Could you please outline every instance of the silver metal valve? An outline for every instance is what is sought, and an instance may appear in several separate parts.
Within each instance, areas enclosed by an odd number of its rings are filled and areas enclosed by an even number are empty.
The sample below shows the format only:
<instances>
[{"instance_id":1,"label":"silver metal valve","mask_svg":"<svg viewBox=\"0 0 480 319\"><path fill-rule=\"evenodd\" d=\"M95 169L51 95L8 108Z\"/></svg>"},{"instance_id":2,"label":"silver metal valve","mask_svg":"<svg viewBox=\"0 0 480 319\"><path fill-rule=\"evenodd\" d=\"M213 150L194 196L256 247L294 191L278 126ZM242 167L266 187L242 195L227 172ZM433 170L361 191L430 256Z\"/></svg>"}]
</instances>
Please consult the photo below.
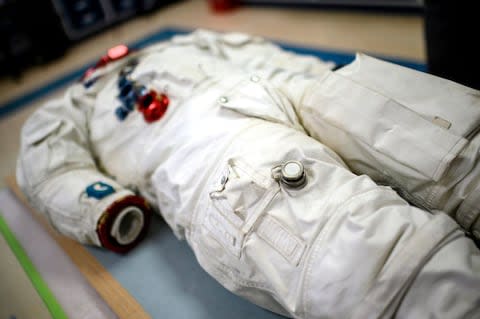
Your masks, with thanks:
<instances>
[{"instance_id":1,"label":"silver metal valve","mask_svg":"<svg viewBox=\"0 0 480 319\"><path fill-rule=\"evenodd\" d=\"M306 182L306 176L304 167L302 163L298 161L288 161L281 166L281 181L286 185L290 187L297 188L303 187Z\"/></svg>"}]
</instances>

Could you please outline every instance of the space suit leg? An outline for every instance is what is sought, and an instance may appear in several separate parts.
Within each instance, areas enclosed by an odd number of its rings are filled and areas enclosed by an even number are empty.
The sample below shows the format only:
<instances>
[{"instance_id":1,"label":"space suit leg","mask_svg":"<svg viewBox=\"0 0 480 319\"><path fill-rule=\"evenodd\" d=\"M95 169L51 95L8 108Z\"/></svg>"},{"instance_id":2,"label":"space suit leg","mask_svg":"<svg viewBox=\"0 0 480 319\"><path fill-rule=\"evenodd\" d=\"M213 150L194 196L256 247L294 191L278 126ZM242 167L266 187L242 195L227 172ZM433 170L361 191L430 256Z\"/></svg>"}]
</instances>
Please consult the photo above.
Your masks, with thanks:
<instances>
[{"instance_id":1,"label":"space suit leg","mask_svg":"<svg viewBox=\"0 0 480 319\"><path fill-rule=\"evenodd\" d=\"M262 122L239 135L218 162L218 167L200 195L199 211L194 217L187 239L203 268L229 290L267 309L296 318L453 318L469 318L479 314L480 294L480 252L464 234L454 220L445 214L432 214L410 205L389 187L376 185L367 175L356 175L349 171L340 158L331 150L297 130L273 123Z\"/></svg>"},{"instance_id":2,"label":"space suit leg","mask_svg":"<svg viewBox=\"0 0 480 319\"><path fill-rule=\"evenodd\" d=\"M241 66L262 86L261 79L280 92L295 110L298 119L285 124L295 126L296 122L301 122L308 134L330 147L342 157L352 171L358 174L367 174L378 183L394 187L409 202L430 211L442 210L454 217L461 226L475 237L480 239L480 195L478 155L480 150L480 138L477 133L480 126L480 103L479 92L456 83L358 53L354 62L335 71L331 71L333 64L311 56L294 54L264 39L240 33L222 34L204 30L189 35L176 38L175 42L193 45L233 64ZM283 111L287 114L289 109L288 103L284 103Z\"/></svg>"},{"instance_id":3,"label":"space suit leg","mask_svg":"<svg viewBox=\"0 0 480 319\"><path fill-rule=\"evenodd\" d=\"M477 133L480 126L480 92L453 82L359 54L353 63L334 72L329 72L310 88L297 107L303 124L309 133L339 154L353 172L360 174L367 174L380 184L392 186L411 203L433 212L440 210L450 214L468 232L480 239L480 168L478 164L480 145L480 138Z\"/></svg>"}]
</instances>

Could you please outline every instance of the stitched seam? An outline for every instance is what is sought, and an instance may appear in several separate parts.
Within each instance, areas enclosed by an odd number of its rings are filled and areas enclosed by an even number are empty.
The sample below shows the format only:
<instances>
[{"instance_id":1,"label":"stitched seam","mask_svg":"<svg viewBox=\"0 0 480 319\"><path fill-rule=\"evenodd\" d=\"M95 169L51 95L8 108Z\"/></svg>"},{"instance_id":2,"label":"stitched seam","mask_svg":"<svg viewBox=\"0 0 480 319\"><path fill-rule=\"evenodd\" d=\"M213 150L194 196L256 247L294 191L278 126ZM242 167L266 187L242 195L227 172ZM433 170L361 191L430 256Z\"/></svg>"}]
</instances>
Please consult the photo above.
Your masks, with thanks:
<instances>
[{"instance_id":1,"label":"stitched seam","mask_svg":"<svg viewBox=\"0 0 480 319\"><path fill-rule=\"evenodd\" d=\"M266 214L259 226L257 230L257 234L264 240L268 243L278 252L289 262L293 265L298 266L298 262L303 254L306 244L287 227L273 217ZM274 224L283 230L289 237L288 239L290 242L295 241L296 246L292 252L288 254L286 251L277 245L275 243L272 239L267 230L263 229L270 227L266 224ZM265 224L264 228L262 226Z\"/></svg>"},{"instance_id":2,"label":"stitched seam","mask_svg":"<svg viewBox=\"0 0 480 319\"><path fill-rule=\"evenodd\" d=\"M437 200L438 194L440 192L441 188L440 182L435 184L434 184L430 193L431 194L427 194L425 201L431 206L437 206L434 204ZM448 180L450 177L455 176L458 171L460 170L461 166L462 165L457 165L453 171L449 172L447 171L443 178ZM457 154L456 158L466 151L468 149L467 144L462 151Z\"/></svg>"},{"instance_id":3,"label":"stitched seam","mask_svg":"<svg viewBox=\"0 0 480 319\"><path fill-rule=\"evenodd\" d=\"M446 165L459 155L460 151L464 148L466 147L467 143L463 141L467 141L462 137L457 135L458 139L454 145L452 145L452 146L442 158L439 164L435 170L433 176L434 177L436 176L441 167L442 166ZM448 162L446 159L448 158L446 157L451 155L456 155ZM462 141L465 145L457 150L456 149ZM438 176L439 179L443 176ZM448 169L447 168L446 166L444 170ZM452 151L456 150L456 152Z\"/></svg>"}]
</instances>

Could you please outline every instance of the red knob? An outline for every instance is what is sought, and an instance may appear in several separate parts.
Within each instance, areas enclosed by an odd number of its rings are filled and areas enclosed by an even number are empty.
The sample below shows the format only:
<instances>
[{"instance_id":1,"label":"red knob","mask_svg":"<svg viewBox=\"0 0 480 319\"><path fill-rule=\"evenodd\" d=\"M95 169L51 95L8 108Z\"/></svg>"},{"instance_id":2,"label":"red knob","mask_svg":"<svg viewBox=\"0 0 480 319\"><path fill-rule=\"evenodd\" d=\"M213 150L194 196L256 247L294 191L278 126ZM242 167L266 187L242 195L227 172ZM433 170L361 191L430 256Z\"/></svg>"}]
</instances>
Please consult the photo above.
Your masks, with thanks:
<instances>
[{"instance_id":1,"label":"red knob","mask_svg":"<svg viewBox=\"0 0 480 319\"><path fill-rule=\"evenodd\" d=\"M82 81L89 77L95 72L96 68L95 67L91 67L87 69L83 74L81 78Z\"/></svg>"},{"instance_id":2,"label":"red knob","mask_svg":"<svg viewBox=\"0 0 480 319\"><path fill-rule=\"evenodd\" d=\"M156 98L157 97L157 93L155 91L151 90L149 92L140 96L137 104L138 108L139 111L143 113Z\"/></svg>"},{"instance_id":3,"label":"red knob","mask_svg":"<svg viewBox=\"0 0 480 319\"><path fill-rule=\"evenodd\" d=\"M209 0L209 5L211 9L215 12L220 13L228 11L234 9L237 5L238 0Z\"/></svg>"},{"instance_id":4,"label":"red knob","mask_svg":"<svg viewBox=\"0 0 480 319\"><path fill-rule=\"evenodd\" d=\"M95 68L99 68L104 66L110 62L109 56L105 55L100 58L95 66Z\"/></svg>"},{"instance_id":5,"label":"red knob","mask_svg":"<svg viewBox=\"0 0 480 319\"><path fill-rule=\"evenodd\" d=\"M125 45L121 44L111 48L107 51L107 54L102 56L98 61L95 66L88 69L83 75L81 79L83 80L84 79L91 75L95 70L96 69L104 66L110 62L113 61L120 59L124 57L130 53L130 52L129 48Z\"/></svg>"},{"instance_id":6,"label":"red knob","mask_svg":"<svg viewBox=\"0 0 480 319\"><path fill-rule=\"evenodd\" d=\"M110 60L112 61L120 59L124 57L129 54L129 48L125 45L121 44L111 48L107 51L107 55Z\"/></svg>"},{"instance_id":7,"label":"red knob","mask_svg":"<svg viewBox=\"0 0 480 319\"><path fill-rule=\"evenodd\" d=\"M161 102L166 108L169 104L169 100L168 96L164 94L161 94L156 98L161 101Z\"/></svg>"},{"instance_id":8,"label":"red knob","mask_svg":"<svg viewBox=\"0 0 480 319\"><path fill-rule=\"evenodd\" d=\"M165 103L163 98L160 99L156 99L144 110L143 115L144 113L144 118L147 123L151 123L160 119L165 113L167 109L169 103Z\"/></svg>"}]
</instances>

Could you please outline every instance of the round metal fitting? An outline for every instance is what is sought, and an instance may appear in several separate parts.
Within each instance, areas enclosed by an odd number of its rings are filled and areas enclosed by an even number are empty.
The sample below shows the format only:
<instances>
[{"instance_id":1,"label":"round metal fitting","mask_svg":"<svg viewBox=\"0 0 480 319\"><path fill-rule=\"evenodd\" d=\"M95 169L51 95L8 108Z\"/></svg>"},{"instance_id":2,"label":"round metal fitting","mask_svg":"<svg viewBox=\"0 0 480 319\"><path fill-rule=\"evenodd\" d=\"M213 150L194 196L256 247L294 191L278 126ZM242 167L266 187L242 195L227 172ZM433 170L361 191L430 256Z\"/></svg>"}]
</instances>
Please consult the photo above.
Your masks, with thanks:
<instances>
[{"instance_id":1,"label":"round metal fitting","mask_svg":"<svg viewBox=\"0 0 480 319\"><path fill-rule=\"evenodd\" d=\"M167 105L160 100L159 99L155 99L143 112L144 118L147 123L151 123L156 121L160 119L165 113L167 109Z\"/></svg>"},{"instance_id":2,"label":"round metal fitting","mask_svg":"<svg viewBox=\"0 0 480 319\"><path fill-rule=\"evenodd\" d=\"M111 48L107 51L107 56L111 62L122 58L129 54L129 49L126 45L120 44L122 45L118 45Z\"/></svg>"},{"instance_id":3,"label":"round metal fitting","mask_svg":"<svg viewBox=\"0 0 480 319\"><path fill-rule=\"evenodd\" d=\"M225 96L223 96L219 98L219 102L223 104L223 103L227 103L228 102L228 98Z\"/></svg>"},{"instance_id":4,"label":"round metal fitting","mask_svg":"<svg viewBox=\"0 0 480 319\"><path fill-rule=\"evenodd\" d=\"M139 97L137 105L140 112L144 112L149 106L155 100L157 96L157 94L155 91L151 90L143 94Z\"/></svg>"},{"instance_id":5,"label":"round metal fitting","mask_svg":"<svg viewBox=\"0 0 480 319\"><path fill-rule=\"evenodd\" d=\"M282 165L281 170L281 181L286 185L293 188L299 188L304 186L306 182L306 176L304 167L302 163L298 161L288 161Z\"/></svg>"}]
</instances>

